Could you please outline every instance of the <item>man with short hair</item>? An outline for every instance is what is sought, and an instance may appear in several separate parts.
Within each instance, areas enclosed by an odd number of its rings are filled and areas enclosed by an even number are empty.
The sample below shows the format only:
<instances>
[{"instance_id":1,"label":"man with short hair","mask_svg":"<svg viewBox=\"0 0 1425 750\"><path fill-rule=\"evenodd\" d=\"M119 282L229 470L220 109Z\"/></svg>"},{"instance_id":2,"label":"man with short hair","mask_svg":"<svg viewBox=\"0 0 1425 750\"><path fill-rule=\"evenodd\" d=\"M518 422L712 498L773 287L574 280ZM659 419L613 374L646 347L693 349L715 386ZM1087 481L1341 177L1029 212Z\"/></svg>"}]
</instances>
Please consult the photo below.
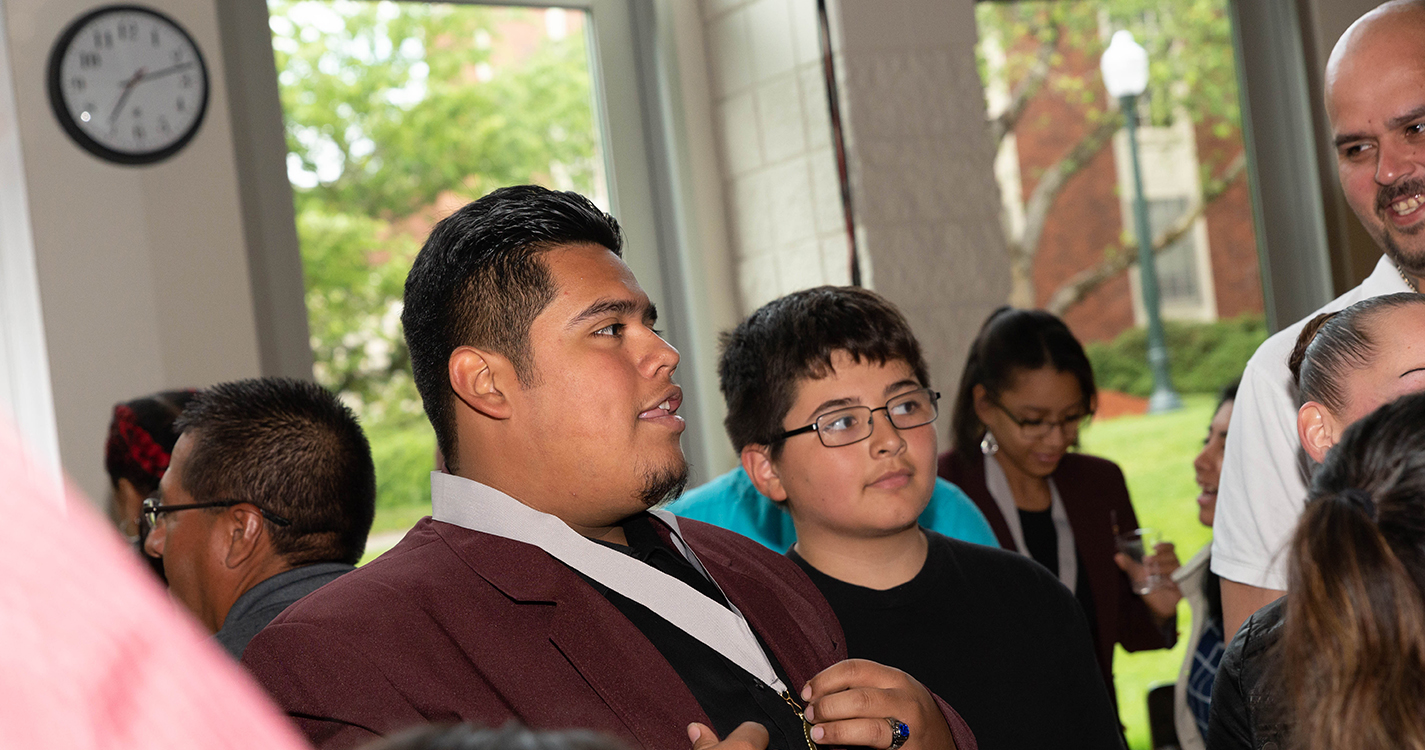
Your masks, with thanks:
<instances>
[{"instance_id":1,"label":"man with short hair","mask_svg":"<svg viewBox=\"0 0 1425 750\"><path fill-rule=\"evenodd\" d=\"M1337 153L1338 174L1348 203L1384 254L1372 274L1354 289L1268 339L1250 360L1241 382L1227 440L1214 527L1211 570L1221 576L1225 632L1230 636L1251 614L1286 591L1285 546L1305 503L1305 476L1299 459L1298 406L1287 359L1303 326L1318 313L1339 310L1363 299L1399 292L1417 291L1425 274L1425 94L1425 0L1393 0L1358 18L1338 41L1326 66L1325 99Z\"/></svg>"},{"instance_id":2,"label":"man with short hair","mask_svg":"<svg viewBox=\"0 0 1425 750\"><path fill-rule=\"evenodd\" d=\"M228 652L240 660L249 641L278 614L303 596L353 570L364 551L375 508L375 473L369 445L353 413L332 394L314 383L284 378L260 378L221 384L198 393L174 424L180 435L157 495L145 501L144 510L152 529L143 545L148 555L161 558L172 595L190 609Z\"/></svg>"},{"instance_id":3,"label":"man with short hair","mask_svg":"<svg viewBox=\"0 0 1425 750\"><path fill-rule=\"evenodd\" d=\"M651 750L714 746L814 750L817 744L936 750L974 747L974 739L954 711L899 669L845 659L845 641L830 608L796 565L743 536L649 509L682 487L688 469L680 447L682 390L671 381L680 356L655 330L656 311L620 255L622 240L616 221L581 196L525 186L498 190L448 216L432 231L407 280L403 321L415 377L449 471L432 474L433 518L421 521L393 550L286 611L254 640L243 661L318 747L342 749L417 723L466 721L496 727L515 719L535 729L589 728Z\"/></svg>"}]
</instances>

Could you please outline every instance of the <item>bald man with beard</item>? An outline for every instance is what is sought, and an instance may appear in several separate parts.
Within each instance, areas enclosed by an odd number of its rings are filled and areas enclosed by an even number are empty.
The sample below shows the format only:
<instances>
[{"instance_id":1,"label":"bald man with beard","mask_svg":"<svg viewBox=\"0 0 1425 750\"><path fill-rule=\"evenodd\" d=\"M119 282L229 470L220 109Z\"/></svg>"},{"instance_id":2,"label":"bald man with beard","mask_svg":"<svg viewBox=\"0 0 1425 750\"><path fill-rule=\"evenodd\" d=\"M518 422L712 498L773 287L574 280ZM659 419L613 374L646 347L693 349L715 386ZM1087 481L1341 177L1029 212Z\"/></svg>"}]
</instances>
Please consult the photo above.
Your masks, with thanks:
<instances>
[{"instance_id":1,"label":"bald man with beard","mask_svg":"<svg viewBox=\"0 0 1425 750\"><path fill-rule=\"evenodd\" d=\"M1290 732L1276 709L1284 685L1272 675L1282 630L1286 581L1284 550L1306 501L1305 477L1298 464L1298 405L1286 359L1306 321L1320 313L1339 310L1361 300L1392 293L1416 291L1425 272L1425 0L1386 2L1357 20L1339 39L1326 66L1325 89L1340 182L1349 204L1384 254L1367 280L1314 314L1268 339L1251 359L1239 390L1229 431L1214 526L1212 569L1221 576L1226 635L1231 639L1214 684L1207 744L1208 750L1239 750L1284 746Z\"/></svg>"},{"instance_id":2,"label":"bald man with beard","mask_svg":"<svg viewBox=\"0 0 1425 750\"><path fill-rule=\"evenodd\" d=\"M1349 205L1383 253L1372 274L1359 285L1312 314L1272 336L1255 352L1244 373L1229 431L1217 502L1211 569L1221 577L1225 632L1229 639L1249 616L1286 592L1285 545L1304 506L1307 475L1298 437L1298 402L1286 361L1304 324L1319 313L1339 310L1363 299L1400 292L1418 291L1425 272L1425 0L1409 0L1385 3L1357 20L1341 37L1327 62L1324 99L1332 130L1339 178Z\"/></svg>"}]
</instances>

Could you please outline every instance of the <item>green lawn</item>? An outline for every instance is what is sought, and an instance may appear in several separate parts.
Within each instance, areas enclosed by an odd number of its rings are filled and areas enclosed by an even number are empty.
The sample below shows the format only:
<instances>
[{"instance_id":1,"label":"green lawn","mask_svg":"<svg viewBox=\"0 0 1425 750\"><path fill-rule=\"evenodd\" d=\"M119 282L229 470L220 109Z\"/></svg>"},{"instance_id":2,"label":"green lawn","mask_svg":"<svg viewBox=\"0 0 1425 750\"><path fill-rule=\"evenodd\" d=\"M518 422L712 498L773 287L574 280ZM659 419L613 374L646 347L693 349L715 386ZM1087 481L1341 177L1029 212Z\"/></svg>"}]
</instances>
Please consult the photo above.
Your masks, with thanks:
<instances>
[{"instance_id":1,"label":"green lawn","mask_svg":"<svg viewBox=\"0 0 1425 750\"><path fill-rule=\"evenodd\" d=\"M1216 399L1207 395L1186 395L1183 410L1163 415L1124 417L1091 423L1082 434L1082 451L1114 460L1124 471L1140 525L1156 528L1176 545L1179 558L1185 562L1211 539L1211 530L1198 524L1195 500L1198 493L1191 462L1201 449ZM1115 661L1115 678L1122 721L1126 726L1129 745L1132 750L1147 750L1151 747L1146 712L1146 695L1148 688L1158 683L1175 681L1184 656L1185 643L1181 638L1177 647L1168 651L1153 651L1130 654L1119 648ZM1179 608L1179 634L1187 635L1192 617L1185 600Z\"/></svg>"}]
</instances>

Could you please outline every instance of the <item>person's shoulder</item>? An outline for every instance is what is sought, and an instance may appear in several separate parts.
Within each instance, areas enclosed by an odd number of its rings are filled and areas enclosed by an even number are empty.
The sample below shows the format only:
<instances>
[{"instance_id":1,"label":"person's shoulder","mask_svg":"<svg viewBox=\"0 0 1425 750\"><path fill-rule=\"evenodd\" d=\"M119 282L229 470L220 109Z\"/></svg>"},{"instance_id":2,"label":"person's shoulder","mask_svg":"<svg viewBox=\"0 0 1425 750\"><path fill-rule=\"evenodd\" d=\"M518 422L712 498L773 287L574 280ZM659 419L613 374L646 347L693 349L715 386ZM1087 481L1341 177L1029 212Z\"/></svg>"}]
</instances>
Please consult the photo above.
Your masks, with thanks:
<instances>
[{"instance_id":1,"label":"person's shoulder","mask_svg":"<svg viewBox=\"0 0 1425 750\"><path fill-rule=\"evenodd\" d=\"M792 564L785 556L744 535L714 524L691 518L679 516L678 521L679 534L698 552L710 550L733 557L738 557L765 565Z\"/></svg>"},{"instance_id":2,"label":"person's shoulder","mask_svg":"<svg viewBox=\"0 0 1425 750\"><path fill-rule=\"evenodd\" d=\"M371 613L389 613L402 602L420 598L422 592L445 584L449 568L460 563L442 538L433 520L427 517L413 527L396 546L364 565L339 576L298 600L274 619L273 623L357 620ZM474 533L452 526L457 532Z\"/></svg>"},{"instance_id":3,"label":"person's shoulder","mask_svg":"<svg viewBox=\"0 0 1425 750\"><path fill-rule=\"evenodd\" d=\"M983 481L982 477L985 472L985 458L977 452L973 454L951 450L943 452L935 462L936 473L939 477L963 490L966 484L978 478Z\"/></svg>"},{"instance_id":4,"label":"person's shoulder","mask_svg":"<svg viewBox=\"0 0 1425 750\"><path fill-rule=\"evenodd\" d=\"M1240 644L1240 655L1244 662L1250 662L1261 657L1273 647L1281 638L1284 621L1286 597L1281 597L1260 609L1248 618L1241 627ZM1234 644L1239 638L1234 638Z\"/></svg>"},{"instance_id":5,"label":"person's shoulder","mask_svg":"<svg viewBox=\"0 0 1425 750\"><path fill-rule=\"evenodd\" d=\"M1077 452L1071 452L1064 455L1054 473L1055 479L1115 479L1123 482L1123 473L1120 467L1114 462L1105 458Z\"/></svg>"},{"instance_id":6,"label":"person's shoulder","mask_svg":"<svg viewBox=\"0 0 1425 750\"><path fill-rule=\"evenodd\" d=\"M926 528L927 542L936 548L943 563L970 579L992 583L998 595L1018 596L1023 598L1044 597L1073 601L1073 596L1047 569L1030 558L1014 551L954 539Z\"/></svg>"},{"instance_id":7,"label":"person's shoulder","mask_svg":"<svg viewBox=\"0 0 1425 750\"><path fill-rule=\"evenodd\" d=\"M1289 376L1288 360L1301 332L1310 321L1322 313L1338 311L1355 303L1387 291L1374 289L1368 279L1305 316L1268 337L1248 361L1243 380L1253 377L1268 377L1278 381L1281 375Z\"/></svg>"}]
</instances>

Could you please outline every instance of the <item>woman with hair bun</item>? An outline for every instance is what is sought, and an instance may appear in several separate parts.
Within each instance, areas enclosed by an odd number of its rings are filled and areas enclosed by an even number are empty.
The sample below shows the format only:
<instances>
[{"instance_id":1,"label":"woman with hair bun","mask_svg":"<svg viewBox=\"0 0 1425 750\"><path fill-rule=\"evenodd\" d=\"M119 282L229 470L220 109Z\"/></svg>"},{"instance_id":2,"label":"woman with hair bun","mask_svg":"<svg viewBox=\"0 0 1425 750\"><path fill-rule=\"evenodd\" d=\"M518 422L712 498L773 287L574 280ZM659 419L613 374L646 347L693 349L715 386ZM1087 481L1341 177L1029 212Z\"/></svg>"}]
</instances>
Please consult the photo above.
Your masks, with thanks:
<instances>
[{"instance_id":1,"label":"woman with hair bun","mask_svg":"<svg viewBox=\"0 0 1425 750\"><path fill-rule=\"evenodd\" d=\"M1215 685L1208 748L1260 748L1271 744L1295 750L1371 750L1378 748L1425 748L1425 394L1412 394L1380 408L1346 429L1315 475L1288 554L1289 595L1253 614L1226 653Z\"/></svg>"},{"instance_id":2,"label":"woman with hair bun","mask_svg":"<svg viewBox=\"0 0 1425 750\"><path fill-rule=\"evenodd\" d=\"M1079 429L1096 408L1096 390L1092 368L1081 345L1060 319L1045 311L1002 307L989 316L971 347L954 406L951 450L939 458L939 475L960 487L984 513L1002 547L1025 554L1048 568L1077 596L1090 624L1096 655L1110 694L1114 695L1112 664L1115 644L1134 651L1171 647L1176 639L1176 606L1182 595L1167 577L1179 566L1171 544L1163 544L1145 560L1164 576L1164 584L1146 595L1135 595L1128 577L1115 562L1115 533L1136 530L1137 522L1121 470L1110 461L1069 451L1077 446Z\"/></svg>"},{"instance_id":3,"label":"woman with hair bun","mask_svg":"<svg viewBox=\"0 0 1425 750\"><path fill-rule=\"evenodd\" d=\"M1298 432L1304 451L1319 464L1347 427L1381 405L1405 394L1425 390L1425 294L1397 293L1364 300L1335 313L1323 313L1306 324L1288 361L1298 392Z\"/></svg>"},{"instance_id":4,"label":"woman with hair bun","mask_svg":"<svg viewBox=\"0 0 1425 750\"><path fill-rule=\"evenodd\" d=\"M1329 495L1359 501L1382 483L1404 481L1404 477L1373 476L1370 471L1385 471L1380 455L1393 452L1396 470L1404 470L1407 446L1425 442L1425 423L1420 424L1421 435L1391 432L1399 447L1378 442L1384 437L1362 434L1385 422L1388 409L1378 408L1402 396L1425 390L1425 294L1399 293L1363 300L1340 311L1317 316L1302 330L1288 364L1297 386L1299 439L1307 457L1320 466L1315 473L1294 541L1282 554L1289 554L1288 596L1259 610L1245 622L1227 648L1212 694L1208 749L1260 748L1265 741L1284 742L1286 727L1292 723L1280 681L1284 674L1304 675L1303 653L1295 653L1289 670L1277 652L1283 637L1283 624L1297 607L1305 607L1346 629L1337 633L1336 656L1346 658L1356 637L1375 638L1371 631L1378 623L1372 608L1337 586L1325 591L1323 581L1358 567L1355 553L1365 541L1347 526L1335 527L1320 519L1339 519L1330 508L1318 508L1314 500ZM1308 527L1351 537L1315 542L1314 551L1335 544L1337 558L1310 558L1329 563L1296 569ZM1345 705L1327 702L1322 715L1347 724L1360 718L1356 713L1331 713ZM1292 741L1294 748L1318 748L1326 745L1309 744L1310 732L1301 730ZM1336 617L1350 612L1364 618L1359 629ZM1366 743L1339 747L1402 746L1425 748L1425 745ZM1326 690L1325 685L1293 683L1300 690ZM1412 695L1416 712L1425 710L1420 691ZM1342 612L1318 612L1321 606L1344 607ZM1425 542L1425 525L1421 525L1415 543ZM1409 655L1401 652L1399 666L1409 662ZM1404 409L1404 398L1390 409ZM1312 620L1303 615L1301 628ZM1318 717L1306 717L1310 727Z\"/></svg>"},{"instance_id":5,"label":"woman with hair bun","mask_svg":"<svg viewBox=\"0 0 1425 750\"><path fill-rule=\"evenodd\" d=\"M105 468L111 482L110 516L120 532L131 540L138 540L140 509L144 499L155 492L168 465L171 453L178 437L173 430L174 422L195 392L190 390L176 390L157 393L115 405L105 446Z\"/></svg>"},{"instance_id":6,"label":"woman with hair bun","mask_svg":"<svg viewBox=\"0 0 1425 750\"><path fill-rule=\"evenodd\" d=\"M141 519L141 507L144 499L155 493L167 468L178 436L173 429L174 422L195 394L194 390L174 390L154 394L118 404L114 407L105 448L105 467L111 483L109 516L121 534L134 545L137 552L160 579L165 579L161 560L147 556L143 550L144 538L148 530Z\"/></svg>"}]
</instances>

